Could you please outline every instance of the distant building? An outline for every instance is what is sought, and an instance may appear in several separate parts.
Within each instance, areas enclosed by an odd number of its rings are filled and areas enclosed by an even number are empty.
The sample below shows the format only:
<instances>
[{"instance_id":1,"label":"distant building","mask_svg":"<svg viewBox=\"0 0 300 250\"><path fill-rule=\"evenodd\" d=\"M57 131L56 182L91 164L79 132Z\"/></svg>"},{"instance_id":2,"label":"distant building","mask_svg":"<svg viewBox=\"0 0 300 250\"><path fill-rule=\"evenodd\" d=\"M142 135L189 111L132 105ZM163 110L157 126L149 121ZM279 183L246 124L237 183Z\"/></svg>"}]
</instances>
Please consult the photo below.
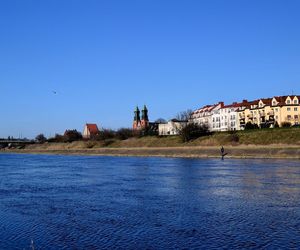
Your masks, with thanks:
<instances>
[{"instance_id":1,"label":"distant building","mask_svg":"<svg viewBox=\"0 0 300 250\"><path fill-rule=\"evenodd\" d=\"M251 101L244 100L239 103L233 103L229 105L226 105L222 102L212 105L207 105L193 112L189 121L202 125L206 125L210 131L221 131L244 130L247 124L257 125L260 128L272 128L278 126L290 125L293 126L300 126L300 96L294 95L287 96L277 96L270 98L263 98Z\"/></svg>"},{"instance_id":2,"label":"distant building","mask_svg":"<svg viewBox=\"0 0 300 250\"><path fill-rule=\"evenodd\" d=\"M241 104L235 102L229 105L224 105L219 109L213 111L212 120L212 131L230 131L239 130L239 122L238 111Z\"/></svg>"},{"instance_id":3,"label":"distant building","mask_svg":"<svg viewBox=\"0 0 300 250\"><path fill-rule=\"evenodd\" d=\"M88 139L99 134L100 131L99 130L97 124L85 124L83 132L83 138Z\"/></svg>"},{"instance_id":4,"label":"distant building","mask_svg":"<svg viewBox=\"0 0 300 250\"><path fill-rule=\"evenodd\" d=\"M160 123L158 126L159 134L160 136L173 135L178 135L180 130L183 126L187 125L188 122L186 121L181 121L176 119L172 119L166 123Z\"/></svg>"},{"instance_id":5,"label":"distant building","mask_svg":"<svg viewBox=\"0 0 300 250\"><path fill-rule=\"evenodd\" d=\"M190 121L202 126L207 126L207 127L211 132L214 128L213 127L213 114L217 120L215 122L215 126L219 126L220 120L215 116L218 116L220 109L224 107L224 103L223 102L219 102L219 103L212 105L207 105L201 108L194 111L191 115Z\"/></svg>"},{"instance_id":6,"label":"distant building","mask_svg":"<svg viewBox=\"0 0 300 250\"><path fill-rule=\"evenodd\" d=\"M238 111L239 114L240 126L242 130L248 122L256 124L260 127L274 127L276 123L280 126L287 122L293 125L300 125L300 96L291 95L289 96L276 96L272 98L264 98L249 102L244 101Z\"/></svg>"},{"instance_id":7,"label":"distant building","mask_svg":"<svg viewBox=\"0 0 300 250\"><path fill-rule=\"evenodd\" d=\"M148 112L148 110L145 104L144 107L142 110L142 118L140 118L140 111L138 107L137 106L134 112L133 130L141 130L147 128L149 125Z\"/></svg>"},{"instance_id":8,"label":"distant building","mask_svg":"<svg viewBox=\"0 0 300 250\"><path fill-rule=\"evenodd\" d=\"M140 111L138 107L137 106L134 112L133 129L135 131L147 131L147 133L152 134L158 134L158 124L160 123L153 122L149 122L148 114L148 110L145 104L143 108L140 113ZM142 116L140 118L140 114L141 112Z\"/></svg>"}]
</instances>

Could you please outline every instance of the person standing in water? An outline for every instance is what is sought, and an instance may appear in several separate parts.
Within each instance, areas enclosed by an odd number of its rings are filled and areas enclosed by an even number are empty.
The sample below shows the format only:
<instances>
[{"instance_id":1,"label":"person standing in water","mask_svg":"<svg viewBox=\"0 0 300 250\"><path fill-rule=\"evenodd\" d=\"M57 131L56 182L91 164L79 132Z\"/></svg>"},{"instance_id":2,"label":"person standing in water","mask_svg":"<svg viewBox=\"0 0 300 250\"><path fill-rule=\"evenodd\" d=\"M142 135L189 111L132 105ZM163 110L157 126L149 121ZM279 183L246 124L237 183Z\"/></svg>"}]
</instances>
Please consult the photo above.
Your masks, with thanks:
<instances>
[{"instance_id":1,"label":"person standing in water","mask_svg":"<svg viewBox=\"0 0 300 250\"><path fill-rule=\"evenodd\" d=\"M221 154L222 160L224 160L224 156L228 154L224 152L226 151L225 150L223 146L221 148Z\"/></svg>"}]
</instances>

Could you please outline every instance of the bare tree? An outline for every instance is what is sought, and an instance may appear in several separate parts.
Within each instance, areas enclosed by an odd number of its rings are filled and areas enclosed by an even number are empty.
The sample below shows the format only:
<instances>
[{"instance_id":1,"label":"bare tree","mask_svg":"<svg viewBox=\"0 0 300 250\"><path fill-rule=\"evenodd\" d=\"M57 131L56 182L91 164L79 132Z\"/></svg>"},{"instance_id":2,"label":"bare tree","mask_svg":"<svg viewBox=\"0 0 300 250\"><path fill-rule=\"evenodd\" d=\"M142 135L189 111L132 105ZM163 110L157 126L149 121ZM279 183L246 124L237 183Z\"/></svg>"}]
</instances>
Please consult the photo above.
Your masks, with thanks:
<instances>
[{"instance_id":1,"label":"bare tree","mask_svg":"<svg viewBox=\"0 0 300 250\"><path fill-rule=\"evenodd\" d=\"M45 134L38 134L35 139L37 139L35 140L39 143L43 143L46 142L47 138L43 135Z\"/></svg>"},{"instance_id":2,"label":"bare tree","mask_svg":"<svg viewBox=\"0 0 300 250\"><path fill-rule=\"evenodd\" d=\"M205 125L201 125L191 122L193 123L189 123L185 126L181 127L181 129L179 129L179 135L181 139L183 142L187 142L191 140L196 139L203 136L209 135L211 134L209 131L208 127Z\"/></svg>"},{"instance_id":3,"label":"bare tree","mask_svg":"<svg viewBox=\"0 0 300 250\"><path fill-rule=\"evenodd\" d=\"M191 109L187 109L189 110L179 112L175 117L175 119L179 120L180 121L188 121L190 119L193 112Z\"/></svg>"}]
</instances>

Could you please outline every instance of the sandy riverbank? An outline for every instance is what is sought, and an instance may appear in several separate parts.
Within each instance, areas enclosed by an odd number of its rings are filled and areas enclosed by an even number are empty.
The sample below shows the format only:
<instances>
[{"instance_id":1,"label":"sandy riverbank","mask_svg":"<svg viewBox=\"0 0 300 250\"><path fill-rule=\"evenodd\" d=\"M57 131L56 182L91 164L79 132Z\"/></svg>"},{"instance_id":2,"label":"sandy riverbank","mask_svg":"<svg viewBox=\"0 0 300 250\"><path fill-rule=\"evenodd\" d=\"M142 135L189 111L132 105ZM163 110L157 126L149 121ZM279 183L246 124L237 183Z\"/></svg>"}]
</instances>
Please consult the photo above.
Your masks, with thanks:
<instances>
[{"instance_id":1,"label":"sandy riverbank","mask_svg":"<svg viewBox=\"0 0 300 250\"><path fill-rule=\"evenodd\" d=\"M149 156L172 157L202 158L220 158L220 148L215 146L204 146L182 147L142 147L120 148L112 148L108 147L98 148L82 148L78 147L76 148L72 147L68 148L50 147L40 147L36 146L23 149L2 150L1 153L14 153L37 154L50 154L73 155L98 155L121 156ZM225 158L279 158L300 159L300 145L270 145L264 146L246 145L244 146L226 146L225 150L228 154Z\"/></svg>"}]
</instances>

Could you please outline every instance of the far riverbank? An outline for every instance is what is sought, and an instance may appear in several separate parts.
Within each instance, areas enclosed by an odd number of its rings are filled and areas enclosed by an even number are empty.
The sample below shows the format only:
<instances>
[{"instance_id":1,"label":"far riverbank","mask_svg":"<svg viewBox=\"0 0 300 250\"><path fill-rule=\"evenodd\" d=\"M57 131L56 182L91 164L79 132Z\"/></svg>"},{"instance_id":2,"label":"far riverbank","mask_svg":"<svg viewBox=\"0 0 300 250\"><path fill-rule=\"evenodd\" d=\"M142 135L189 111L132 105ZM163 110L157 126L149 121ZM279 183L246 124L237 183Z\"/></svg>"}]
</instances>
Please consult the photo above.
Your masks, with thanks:
<instances>
[{"instance_id":1,"label":"far riverbank","mask_svg":"<svg viewBox=\"0 0 300 250\"><path fill-rule=\"evenodd\" d=\"M35 154L47 154L70 155L92 155L123 156L164 157L174 157L197 158L220 158L220 147L214 146L198 146L176 147L140 147L118 148L105 147L101 148L87 148L73 147L67 148L62 144L60 148L58 144L54 147L39 147L39 145L35 145L24 149L13 149L0 151L2 153L12 153ZM225 158L255 158L260 159L264 158L275 159L300 159L300 145L268 145L264 146L250 145L240 145L238 146L225 146L225 152L229 154Z\"/></svg>"}]
</instances>

